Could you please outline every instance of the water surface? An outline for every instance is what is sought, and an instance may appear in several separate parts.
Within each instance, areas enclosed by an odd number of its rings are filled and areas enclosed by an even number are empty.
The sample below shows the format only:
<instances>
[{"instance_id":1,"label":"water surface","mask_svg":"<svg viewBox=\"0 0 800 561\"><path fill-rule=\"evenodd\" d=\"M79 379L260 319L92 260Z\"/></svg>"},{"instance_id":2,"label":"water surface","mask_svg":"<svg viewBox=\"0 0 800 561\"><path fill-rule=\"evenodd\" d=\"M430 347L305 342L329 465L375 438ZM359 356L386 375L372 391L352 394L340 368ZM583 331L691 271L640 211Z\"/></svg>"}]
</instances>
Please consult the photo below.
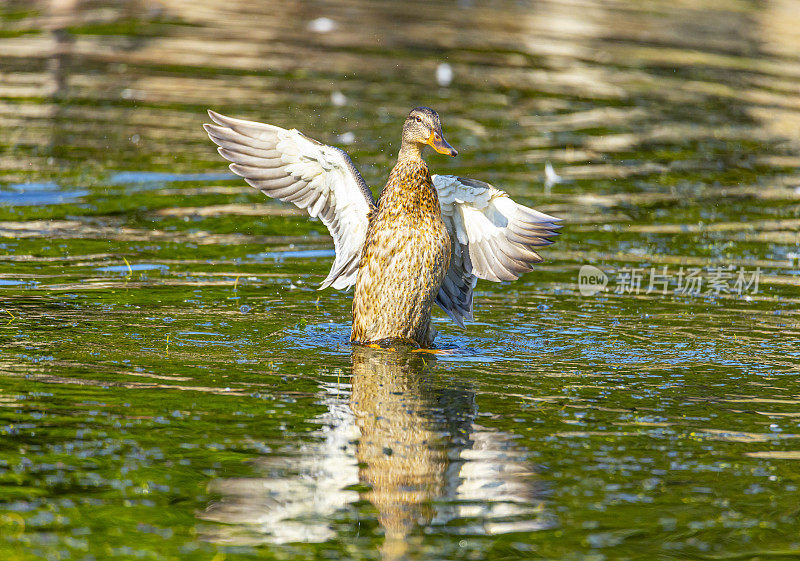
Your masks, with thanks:
<instances>
[{"instance_id":1,"label":"water surface","mask_svg":"<svg viewBox=\"0 0 800 561\"><path fill-rule=\"evenodd\" d=\"M800 135L800 11L789 1L612 2L608 1L385 2L141 1L7 1L0 6L0 365L0 556L5 559L227 559L766 559L799 557L800 323ZM401 119L419 103L437 108L458 159L429 155L433 170L488 180L525 204L566 219L563 232L536 271L513 283L478 282L475 321L463 331L438 314L442 355L351 348L348 342L350 294L315 290L332 264L332 244L322 224L265 198L231 175L201 129L206 108L276 124L346 148L376 193L396 157ZM605 276L605 290L590 294L579 285L579 270L588 264Z\"/></svg>"}]
</instances>

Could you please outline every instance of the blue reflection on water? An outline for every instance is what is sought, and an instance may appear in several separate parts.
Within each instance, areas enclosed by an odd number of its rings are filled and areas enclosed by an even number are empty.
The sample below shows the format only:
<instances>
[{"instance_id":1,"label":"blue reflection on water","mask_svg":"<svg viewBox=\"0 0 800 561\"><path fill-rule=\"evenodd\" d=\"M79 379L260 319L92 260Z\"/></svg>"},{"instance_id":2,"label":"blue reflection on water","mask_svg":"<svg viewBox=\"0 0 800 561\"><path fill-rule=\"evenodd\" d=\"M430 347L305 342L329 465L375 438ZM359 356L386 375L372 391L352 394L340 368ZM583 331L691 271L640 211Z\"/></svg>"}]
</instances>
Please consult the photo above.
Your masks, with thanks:
<instances>
[{"instance_id":1,"label":"blue reflection on water","mask_svg":"<svg viewBox=\"0 0 800 561\"><path fill-rule=\"evenodd\" d=\"M129 265L125 264L121 265L99 267L95 268L96 271L105 272L120 272L139 271L160 270L164 272L169 269L169 266L162 264L137 263Z\"/></svg>"},{"instance_id":2,"label":"blue reflection on water","mask_svg":"<svg viewBox=\"0 0 800 561\"><path fill-rule=\"evenodd\" d=\"M248 254L247 257L257 262L259 262L270 259L270 260L281 261L287 258L304 258L335 257L335 250L287 250L289 251L266 252L255 254Z\"/></svg>"},{"instance_id":3,"label":"blue reflection on water","mask_svg":"<svg viewBox=\"0 0 800 561\"><path fill-rule=\"evenodd\" d=\"M0 206L31 206L65 204L73 201L88 194L88 190L62 190L61 186L54 182L42 182L38 183L10 184L8 187L9 191L4 190L0 192Z\"/></svg>"},{"instance_id":4,"label":"blue reflection on water","mask_svg":"<svg viewBox=\"0 0 800 561\"><path fill-rule=\"evenodd\" d=\"M162 183L193 181L222 180L238 177L232 173L178 173L156 172L132 171L120 171L112 174L107 181L108 184L135 184Z\"/></svg>"}]
</instances>

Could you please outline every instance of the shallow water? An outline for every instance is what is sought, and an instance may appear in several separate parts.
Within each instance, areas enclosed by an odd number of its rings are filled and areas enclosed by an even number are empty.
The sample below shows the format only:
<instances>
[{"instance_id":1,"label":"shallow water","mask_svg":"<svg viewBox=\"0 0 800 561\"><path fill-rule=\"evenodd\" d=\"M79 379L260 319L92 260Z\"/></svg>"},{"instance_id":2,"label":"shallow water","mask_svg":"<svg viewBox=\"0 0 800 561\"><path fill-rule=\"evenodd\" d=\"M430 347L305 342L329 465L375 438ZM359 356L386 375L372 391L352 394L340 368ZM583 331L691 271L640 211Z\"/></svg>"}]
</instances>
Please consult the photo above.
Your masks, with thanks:
<instances>
[{"instance_id":1,"label":"shallow water","mask_svg":"<svg viewBox=\"0 0 800 561\"><path fill-rule=\"evenodd\" d=\"M799 557L800 295L800 12L791 0L670 2L555 1L549 2L257 2L253 0L37 2L11 0L0 4L0 531L2 559L342 559L763 559ZM433 170L489 180L523 203L565 219L564 231L536 271L513 283L478 282L475 321L462 331L438 313L440 355L355 349L348 344L350 294L315 290L332 263L332 245L322 225L263 197L229 173L202 130L206 108L290 127L348 150L375 192L382 185L398 148L399 122L418 103L436 107L459 158L428 157Z\"/></svg>"}]
</instances>

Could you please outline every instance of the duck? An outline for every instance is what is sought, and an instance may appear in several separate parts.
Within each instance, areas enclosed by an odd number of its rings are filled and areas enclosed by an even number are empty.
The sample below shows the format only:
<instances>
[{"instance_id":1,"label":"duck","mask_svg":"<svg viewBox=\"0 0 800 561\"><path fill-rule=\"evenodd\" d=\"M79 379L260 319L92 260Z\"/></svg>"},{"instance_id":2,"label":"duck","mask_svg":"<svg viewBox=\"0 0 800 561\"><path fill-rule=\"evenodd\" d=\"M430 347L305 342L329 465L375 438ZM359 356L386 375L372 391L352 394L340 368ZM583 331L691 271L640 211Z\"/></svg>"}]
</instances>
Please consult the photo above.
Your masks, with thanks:
<instances>
[{"instance_id":1,"label":"duck","mask_svg":"<svg viewBox=\"0 0 800 561\"><path fill-rule=\"evenodd\" d=\"M411 110L404 121L398 158L377 201L348 154L342 149L319 142L294 129L230 117L208 110L212 122L203 125L221 156L230 162L229 169L266 195L293 204L319 220L329 229L336 253L330 271L318 288L353 289L351 343L372 346L398 341L422 348L432 348L438 331L431 325L432 307L436 304L462 329L467 321L473 321L473 293L478 279L496 282L516 280L543 260L537 249L550 244L558 233L560 219L514 202L505 192L483 181L451 175L432 175L422 154L427 148L454 158L459 152L446 141L438 112L422 105Z\"/></svg>"}]
</instances>

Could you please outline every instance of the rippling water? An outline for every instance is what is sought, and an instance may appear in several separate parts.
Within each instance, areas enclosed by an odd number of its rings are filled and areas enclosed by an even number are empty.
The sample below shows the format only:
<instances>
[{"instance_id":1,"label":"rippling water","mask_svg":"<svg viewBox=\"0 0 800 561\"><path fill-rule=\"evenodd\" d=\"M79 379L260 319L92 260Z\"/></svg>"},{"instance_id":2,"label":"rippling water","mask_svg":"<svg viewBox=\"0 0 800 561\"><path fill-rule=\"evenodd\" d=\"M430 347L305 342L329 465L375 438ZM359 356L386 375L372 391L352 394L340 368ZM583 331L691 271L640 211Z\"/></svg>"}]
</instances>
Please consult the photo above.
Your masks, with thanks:
<instances>
[{"instance_id":1,"label":"rippling water","mask_svg":"<svg viewBox=\"0 0 800 561\"><path fill-rule=\"evenodd\" d=\"M800 323L800 9L791 0L668 2L561 1L361 2L9 0L0 3L0 554L3 559L586 559L763 559L800 557L798 502L800 446ZM565 228L542 265L516 283L478 283L475 322L462 331L439 315L441 355L350 348L348 341L350 294L315 290L331 266L333 246L322 225L262 196L229 174L201 127L207 108L288 127L348 150L375 192L382 186L398 148L400 122L419 103L437 108L458 159L429 155L433 170L489 180L523 203L565 219Z\"/></svg>"}]
</instances>

